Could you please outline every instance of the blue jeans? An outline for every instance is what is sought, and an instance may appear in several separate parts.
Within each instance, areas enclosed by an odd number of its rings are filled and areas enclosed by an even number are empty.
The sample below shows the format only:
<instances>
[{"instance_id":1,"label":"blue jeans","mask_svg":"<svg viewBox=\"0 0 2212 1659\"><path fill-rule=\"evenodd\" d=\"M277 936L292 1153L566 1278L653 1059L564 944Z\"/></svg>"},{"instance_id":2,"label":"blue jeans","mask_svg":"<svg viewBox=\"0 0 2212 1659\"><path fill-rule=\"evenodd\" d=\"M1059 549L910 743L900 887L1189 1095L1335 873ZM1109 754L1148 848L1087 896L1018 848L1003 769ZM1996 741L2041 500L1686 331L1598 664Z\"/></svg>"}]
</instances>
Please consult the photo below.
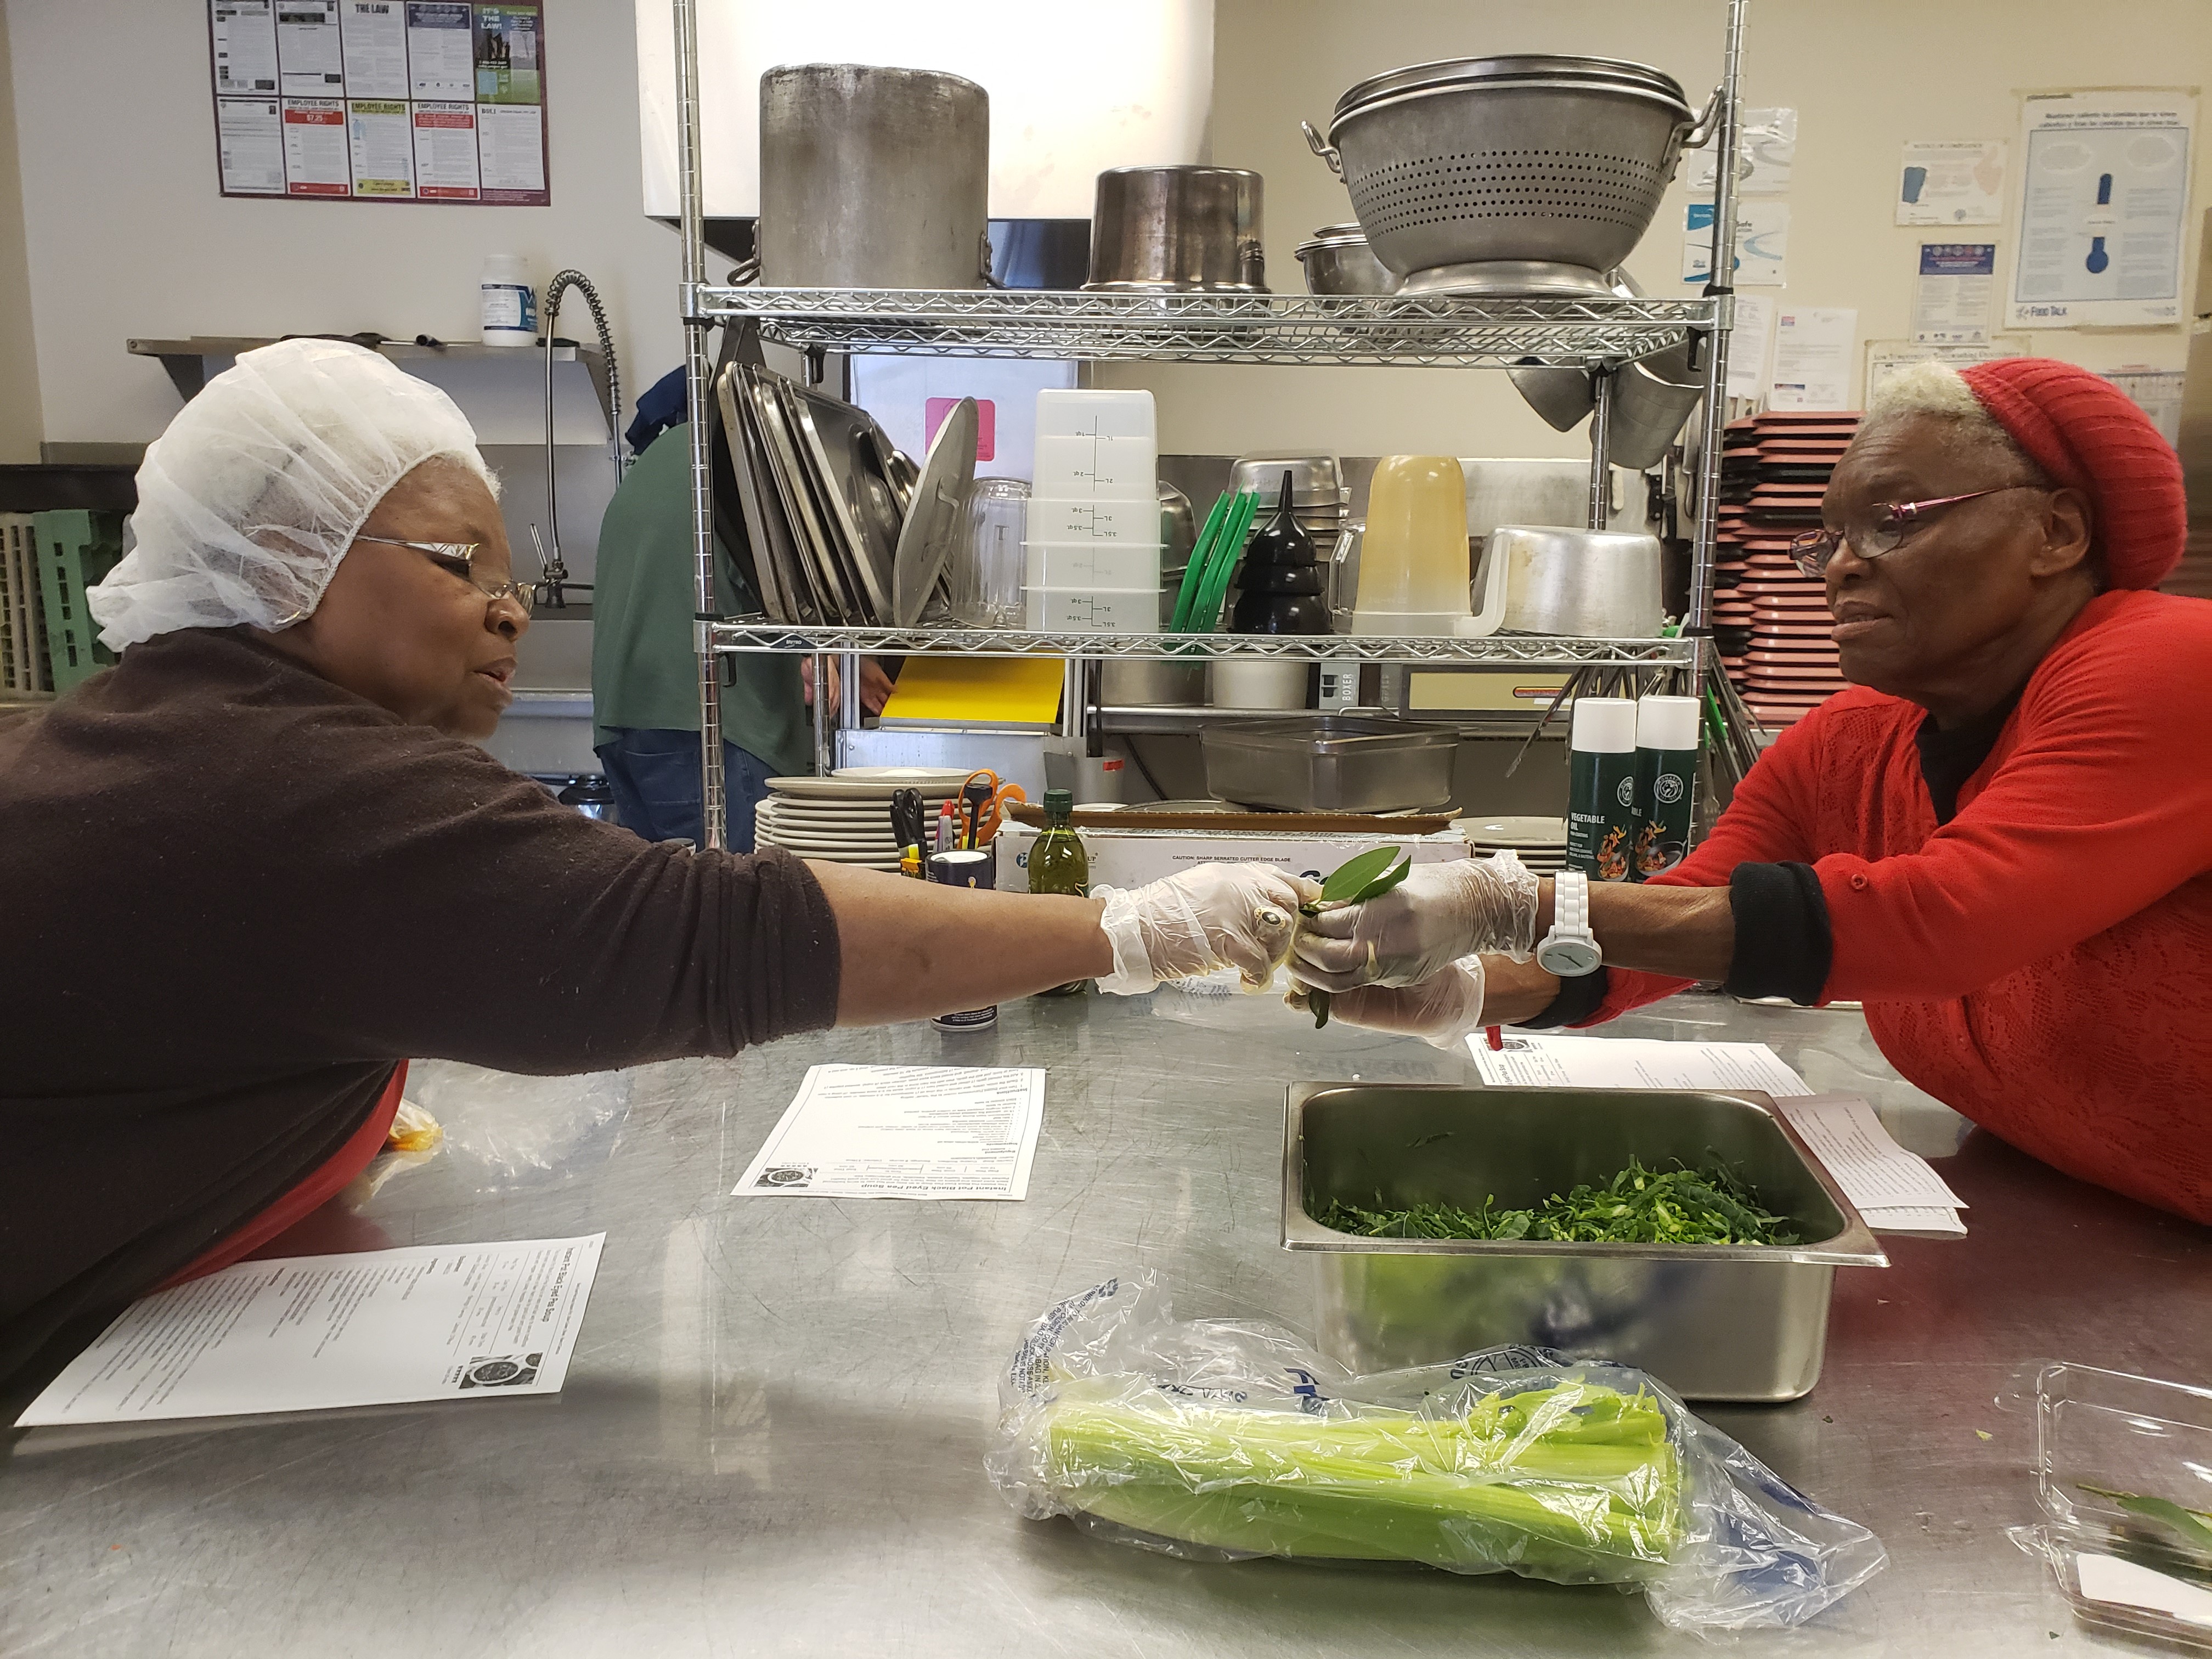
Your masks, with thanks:
<instances>
[{"instance_id":1,"label":"blue jeans","mask_svg":"<svg viewBox=\"0 0 2212 1659\"><path fill-rule=\"evenodd\" d=\"M610 740L595 747L613 790L618 822L648 841L684 839L702 846L701 742L698 732L662 729L615 728ZM768 794L767 780L776 772L769 763L726 739L723 747L726 814L726 845L732 851L749 854L755 850L753 806Z\"/></svg>"}]
</instances>

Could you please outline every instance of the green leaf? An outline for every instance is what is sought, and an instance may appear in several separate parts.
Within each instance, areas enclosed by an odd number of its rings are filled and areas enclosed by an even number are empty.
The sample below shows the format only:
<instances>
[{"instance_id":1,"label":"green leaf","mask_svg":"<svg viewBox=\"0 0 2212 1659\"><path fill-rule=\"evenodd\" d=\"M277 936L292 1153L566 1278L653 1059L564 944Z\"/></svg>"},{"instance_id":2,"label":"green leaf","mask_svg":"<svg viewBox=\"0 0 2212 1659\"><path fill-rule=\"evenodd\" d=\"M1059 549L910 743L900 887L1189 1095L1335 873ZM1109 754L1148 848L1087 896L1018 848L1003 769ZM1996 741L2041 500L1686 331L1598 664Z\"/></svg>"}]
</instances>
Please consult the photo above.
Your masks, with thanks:
<instances>
[{"instance_id":1,"label":"green leaf","mask_svg":"<svg viewBox=\"0 0 2212 1659\"><path fill-rule=\"evenodd\" d=\"M1386 874L1401 850L1395 847L1373 848L1350 860L1332 873L1323 884L1322 900L1342 904L1355 902L1374 881Z\"/></svg>"},{"instance_id":2,"label":"green leaf","mask_svg":"<svg viewBox=\"0 0 2212 1659\"><path fill-rule=\"evenodd\" d=\"M1411 859L1409 855L1395 868L1371 880L1353 895L1352 903L1365 902L1385 894L1404 881L1410 872Z\"/></svg>"},{"instance_id":3,"label":"green leaf","mask_svg":"<svg viewBox=\"0 0 2212 1659\"><path fill-rule=\"evenodd\" d=\"M2212 1553L2212 1526L2208 1526L2203 1516L2167 1499L2084 1486L2081 1489L2111 1499L2121 1509L2158 1524L2166 1537L2163 1541L2176 1545L2192 1554Z\"/></svg>"}]
</instances>

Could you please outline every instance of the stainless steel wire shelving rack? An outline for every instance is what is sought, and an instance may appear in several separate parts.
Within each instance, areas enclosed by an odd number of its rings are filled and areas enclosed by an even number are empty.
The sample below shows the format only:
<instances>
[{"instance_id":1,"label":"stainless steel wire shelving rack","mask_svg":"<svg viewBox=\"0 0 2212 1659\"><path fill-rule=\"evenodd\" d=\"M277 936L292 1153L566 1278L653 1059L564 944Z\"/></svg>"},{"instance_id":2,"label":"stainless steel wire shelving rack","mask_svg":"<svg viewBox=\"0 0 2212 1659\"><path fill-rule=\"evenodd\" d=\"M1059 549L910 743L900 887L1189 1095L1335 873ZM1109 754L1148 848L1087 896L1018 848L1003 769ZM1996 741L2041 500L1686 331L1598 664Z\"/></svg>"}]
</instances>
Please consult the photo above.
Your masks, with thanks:
<instances>
[{"instance_id":1,"label":"stainless steel wire shelving rack","mask_svg":"<svg viewBox=\"0 0 2212 1659\"><path fill-rule=\"evenodd\" d=\"M1616 640L1498 634L1479 638L1034 633L998 629L819 627L714 619L712 482L705 421L690 424L706 844L725 842L719 660L728 653L765 652L844 658L847 684L857 684L861 654L1045 655L1079 659L1241 658L1393 663L1454 668L1688 670L1697 684L1705 670L1732 296L1723 279L1735 267L1735 169L1718 168L1711 285L1698 297L1496 298L1089 294L1077 291L854 289L728 286L707 283L696 0L673 0L684 275L679 291L690 409L708 408L713 366L708 332L717 325L752 325L763 341L807 352L1181 362L1499 368L1534 364L1607 370L1697 336L1703 377L1690 600L1681 638ZM1714 137L1722 155L1735 155L1741 115L1739 82L1747 0L1728 0L1720 115ZM1590 524L1603 526L1609 498L1609 374L1600 374L1591 428ZM817 728L829 718L817 698Z\"/></svg>"}]
</instances>

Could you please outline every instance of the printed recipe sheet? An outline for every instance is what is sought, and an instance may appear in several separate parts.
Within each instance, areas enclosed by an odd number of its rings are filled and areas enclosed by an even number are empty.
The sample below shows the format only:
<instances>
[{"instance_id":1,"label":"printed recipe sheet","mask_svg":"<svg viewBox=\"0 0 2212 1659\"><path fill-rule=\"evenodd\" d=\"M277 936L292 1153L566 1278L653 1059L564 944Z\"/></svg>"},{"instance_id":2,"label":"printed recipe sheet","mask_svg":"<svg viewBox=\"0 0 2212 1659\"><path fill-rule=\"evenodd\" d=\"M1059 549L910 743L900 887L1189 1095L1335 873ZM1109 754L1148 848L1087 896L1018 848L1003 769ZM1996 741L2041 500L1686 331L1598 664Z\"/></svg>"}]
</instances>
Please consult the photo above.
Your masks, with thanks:
<instances>
[{"instance_id":1,"label":"printed recipe sheet","mask_svg":"<svg viewBox=\"0 0 2212 1659\"><path fill-rule=\"evenodd\" d=\"M1045 1074L1043 1069L832 1065L812 1066L793 1100L732 1191L734 1195L1017 1200L1024 1199L1042 1120Z\"/></svg>"},{"instance_id":2,"label":"printed recipe sheet","mask_svg":"<svg viewBox=\"0 0 2212 1659\"><path fill-rule=\"evenodd\" d=\"M579 1333L605 1234L570 1238L459 1244L242 1262L135 1303L47 1387L18 1419L18 1426L182 1419L559 1391Z\"/></svg>"}]
</instances>

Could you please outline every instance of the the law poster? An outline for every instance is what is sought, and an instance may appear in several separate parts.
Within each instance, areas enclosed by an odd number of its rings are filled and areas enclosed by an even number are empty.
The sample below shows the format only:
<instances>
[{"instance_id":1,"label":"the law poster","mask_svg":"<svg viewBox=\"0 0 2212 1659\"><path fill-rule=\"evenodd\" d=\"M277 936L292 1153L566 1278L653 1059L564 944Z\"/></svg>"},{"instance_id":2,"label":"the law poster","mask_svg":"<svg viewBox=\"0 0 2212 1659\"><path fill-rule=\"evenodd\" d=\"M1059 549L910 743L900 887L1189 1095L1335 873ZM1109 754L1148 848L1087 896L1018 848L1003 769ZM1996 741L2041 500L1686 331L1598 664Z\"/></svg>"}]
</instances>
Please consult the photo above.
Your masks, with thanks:
<instances>
[{"instance_id":1,"label":"the law poster","mask_svg":"<svg viewBox=\"0 0 2212 1659\"><path fill-rule=\"evenodd\" d=\"M2007 326L2039 329L2173 325L2181 319L2184 233L2197 100L2186 91L2143 90L2034 94L2024 99L2020 244L2007 310Z\"/></svg>"},{"instance_id":2,"label":"the law poster","mask_svg":"<svg viewBox=\"0 0 2212 1659\"><path fill-rule=\"evenodd\" d=\"M221 191L224 196L526 205L550 204L544 0L207 0Z\"/></svg>"}]
</instances>

